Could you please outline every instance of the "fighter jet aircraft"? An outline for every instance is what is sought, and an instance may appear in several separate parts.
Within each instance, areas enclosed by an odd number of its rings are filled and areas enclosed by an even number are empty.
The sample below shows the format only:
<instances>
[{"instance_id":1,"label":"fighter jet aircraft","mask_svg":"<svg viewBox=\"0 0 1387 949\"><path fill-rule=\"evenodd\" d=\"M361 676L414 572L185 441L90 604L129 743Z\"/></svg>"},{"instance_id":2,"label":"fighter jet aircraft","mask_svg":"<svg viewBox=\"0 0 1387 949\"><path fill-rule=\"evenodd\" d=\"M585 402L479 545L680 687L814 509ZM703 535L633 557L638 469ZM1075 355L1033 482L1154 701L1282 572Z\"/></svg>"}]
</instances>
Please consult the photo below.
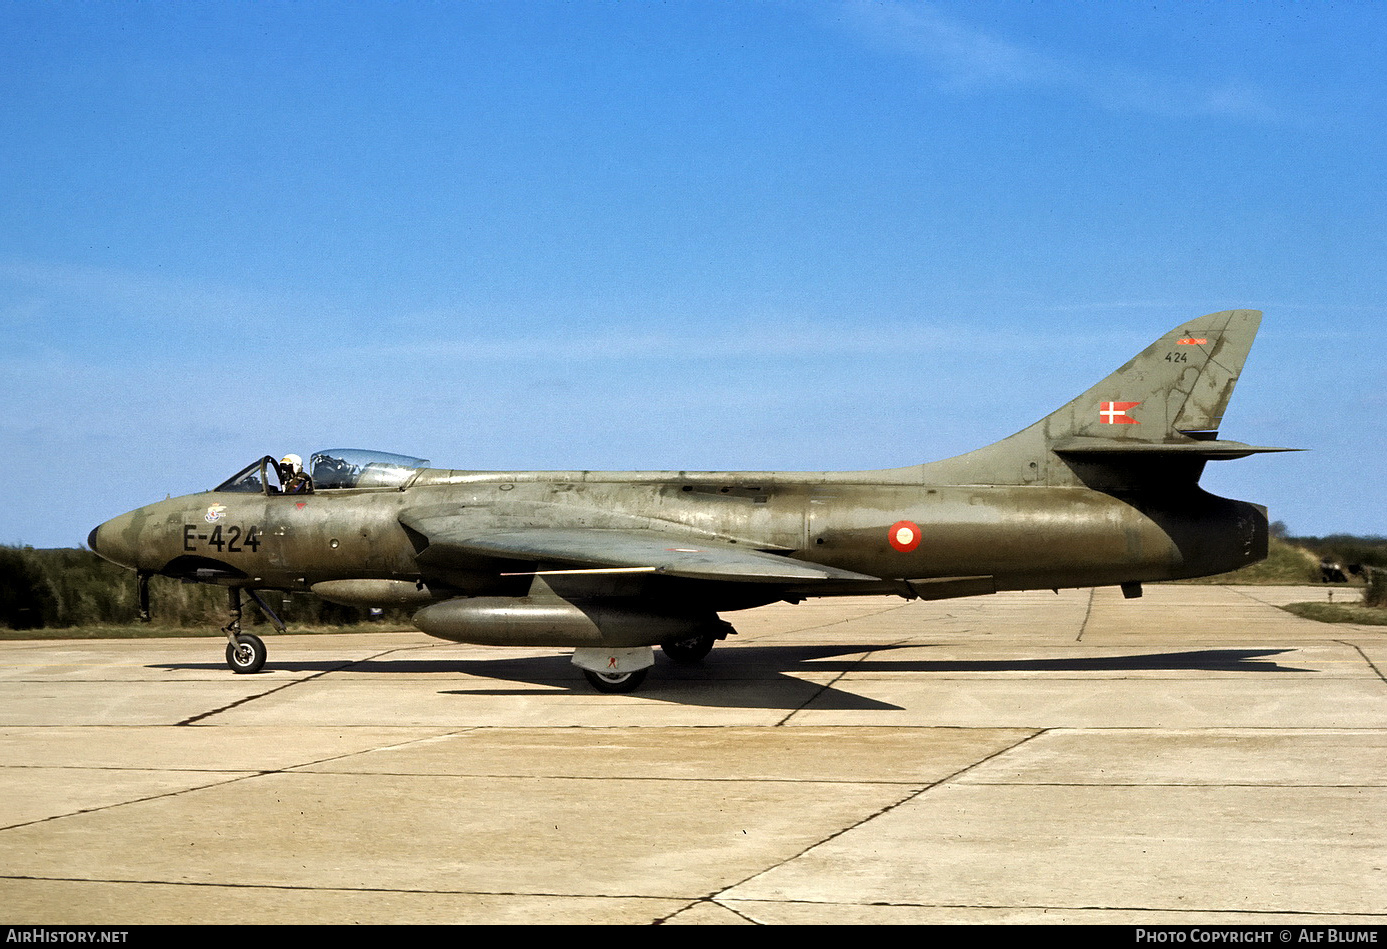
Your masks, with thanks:
<instances>
[{"instance_id":1,"label":"fighter jet aircraft","mask_svg":"<svg viewBox=\"0 0 1387 949\"><path fill-rule=\"evenodd\" d=\"M696 663L734 629L720 614L809 597L886 594L927 600L989 594L999 591L1116 585L1129 597L1140 596L1141 583L1222 573L1265 558L1269 523L1261 506L1212 496L1197 485L1206 462L1284 450L1221 440L1217 431L1261 319L1260 311L1233 309L1182 323L1091 389L1024 430L970 454L902 468L845 472L554 471L506 472L431 468L424 459L354 450L318 451L305 474L294 459L259 458L211 491L154 503L101 524L88 537L91 550L137 572L145 619L151 574L228 587L227 663L236 673L256 673L267 659L264 642L240 628L242 590L284 631L258 591L310 591L332 602L359 606L417 608L412 621L428 635L465 643L575 648L573 661L601 692L631 691L646 677L658 645L674 662Z\"/></svg>"}]
</instances>

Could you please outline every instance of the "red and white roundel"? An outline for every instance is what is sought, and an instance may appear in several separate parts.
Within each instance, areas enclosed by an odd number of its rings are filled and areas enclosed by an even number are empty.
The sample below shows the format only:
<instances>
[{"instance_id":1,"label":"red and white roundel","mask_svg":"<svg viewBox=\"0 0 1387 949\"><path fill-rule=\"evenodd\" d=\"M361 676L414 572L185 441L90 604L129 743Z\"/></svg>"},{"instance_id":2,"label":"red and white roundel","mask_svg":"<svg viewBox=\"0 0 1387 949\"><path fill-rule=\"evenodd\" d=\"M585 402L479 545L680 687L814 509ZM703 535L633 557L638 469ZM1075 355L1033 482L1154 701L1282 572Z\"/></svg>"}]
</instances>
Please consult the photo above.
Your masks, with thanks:
<instances>
[{"instance_id":1,"label":"red and white roundel","mask_svg":"<svg viewBox=\"0 0 1387 949\"><path fill-rule=\"evenodd\" d=\"M902 553L913 551L919 544L921 540L921 532L919 527L912 522L903 520L895 523L888 529L888 540L892 548Z\"/></svg>"}]
</instances>

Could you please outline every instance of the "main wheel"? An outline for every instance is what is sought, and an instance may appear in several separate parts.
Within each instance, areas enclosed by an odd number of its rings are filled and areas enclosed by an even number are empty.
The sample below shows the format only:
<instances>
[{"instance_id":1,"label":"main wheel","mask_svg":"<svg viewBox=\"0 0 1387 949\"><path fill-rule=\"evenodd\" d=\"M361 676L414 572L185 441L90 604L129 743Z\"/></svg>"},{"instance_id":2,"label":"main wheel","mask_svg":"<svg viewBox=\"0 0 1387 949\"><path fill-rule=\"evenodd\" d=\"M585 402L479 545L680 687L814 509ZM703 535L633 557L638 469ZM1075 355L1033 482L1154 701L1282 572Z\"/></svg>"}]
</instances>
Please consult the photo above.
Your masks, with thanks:
<instances>
[{"instance_id":1,"label":"main wheel","mask_svg":"<svg viewBox=\"0 0 1387 949\"><path fill-rule=\"evenodd\" d=\"M681 664L690 665L699 663L710 653L717 639L716 635L712 633L694 634L683 639L662 644L661 649L672 661Z\"/></svg>"},{"instance_id":2,"label":"main wheel","mask_svg":"<svg viewBox=\"0 0 1387 949\"><path fill-rule=\"evenodd\" d=\"M649 669L641 669L633 672L621 674L607 674L584 670L584 675L592 686L599 691L605 693L625 693L633 691L641 685Z\"/></svg>"},{"instance_id":3,"label":"main wheel","mask_svg":"<svg viewBox=\"0 0 1387 949\"><path fill-rule=\"evenodd\" d=\"M234 672L244 674L255 673L261 669L267 658L267 648L260 638L252 634L243 633L237 635L235 643L228 643L226 650L226 662Z\"/></svg>"}]
</instances>

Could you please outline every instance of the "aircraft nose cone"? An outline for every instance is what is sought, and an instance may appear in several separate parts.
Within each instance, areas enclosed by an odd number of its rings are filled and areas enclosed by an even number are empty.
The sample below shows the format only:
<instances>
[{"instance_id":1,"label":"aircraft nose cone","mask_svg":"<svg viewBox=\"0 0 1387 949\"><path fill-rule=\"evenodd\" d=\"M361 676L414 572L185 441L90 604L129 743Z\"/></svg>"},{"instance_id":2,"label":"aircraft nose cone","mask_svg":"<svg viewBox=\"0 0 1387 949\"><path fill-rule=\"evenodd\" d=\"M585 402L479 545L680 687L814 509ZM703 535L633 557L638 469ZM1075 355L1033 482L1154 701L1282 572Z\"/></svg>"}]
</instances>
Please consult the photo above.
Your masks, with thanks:
<instances>
[{"instance_id":1,"label":"aircraft nose cone","mask_svg":"<svg viewBox=\"0 0 1387 949\"><path fill-rule=\"evenodd\" d=\"M130 567L134 566L134 548L122 538L129 525L129 514L123 516L104 523L96 527L89 533L87 545L94 552L103 558L119 565Z\"/></svg>"}]
</instances>

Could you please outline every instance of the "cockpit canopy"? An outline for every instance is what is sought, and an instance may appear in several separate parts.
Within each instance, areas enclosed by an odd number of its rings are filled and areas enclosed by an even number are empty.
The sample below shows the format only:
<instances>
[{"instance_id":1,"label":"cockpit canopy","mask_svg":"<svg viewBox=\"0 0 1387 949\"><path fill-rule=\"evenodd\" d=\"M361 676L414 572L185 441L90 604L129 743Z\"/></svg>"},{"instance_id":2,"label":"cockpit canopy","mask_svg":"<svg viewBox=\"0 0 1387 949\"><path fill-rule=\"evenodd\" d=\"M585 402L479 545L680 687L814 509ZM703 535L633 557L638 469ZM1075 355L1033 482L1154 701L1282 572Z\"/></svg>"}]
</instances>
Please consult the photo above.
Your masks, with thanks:
<instances>
[{"instance_id":1,"label":"cockpit canopy","mask_svg":"<svg viewBox=\"0 0 1387 949\"><path fill-rule=\"evenodd\" d=\"M429 460L396 454L356 449L335 449L317 452L312 455L310 465L312 482L316 489L398 487L404 485L420 470L428 466Z\"/></svg>"},{"instance_id":2,"label":"cockpit canopy","mask_svg":"<svg viewBox=\"0 0 1387 949\"><path fill-rule=\"evenodd\" d=\"M356 449L334 449L316 452L311 456L308 481L299 488L291 484L291 472L283 471L274 457L267 455L247 466L213 490L220 492L277 494L286 493L311 493L315 491L349 488L389 488L402 486L429 464L428 460L396 454Z\"/></svg>"}]
</instances>

